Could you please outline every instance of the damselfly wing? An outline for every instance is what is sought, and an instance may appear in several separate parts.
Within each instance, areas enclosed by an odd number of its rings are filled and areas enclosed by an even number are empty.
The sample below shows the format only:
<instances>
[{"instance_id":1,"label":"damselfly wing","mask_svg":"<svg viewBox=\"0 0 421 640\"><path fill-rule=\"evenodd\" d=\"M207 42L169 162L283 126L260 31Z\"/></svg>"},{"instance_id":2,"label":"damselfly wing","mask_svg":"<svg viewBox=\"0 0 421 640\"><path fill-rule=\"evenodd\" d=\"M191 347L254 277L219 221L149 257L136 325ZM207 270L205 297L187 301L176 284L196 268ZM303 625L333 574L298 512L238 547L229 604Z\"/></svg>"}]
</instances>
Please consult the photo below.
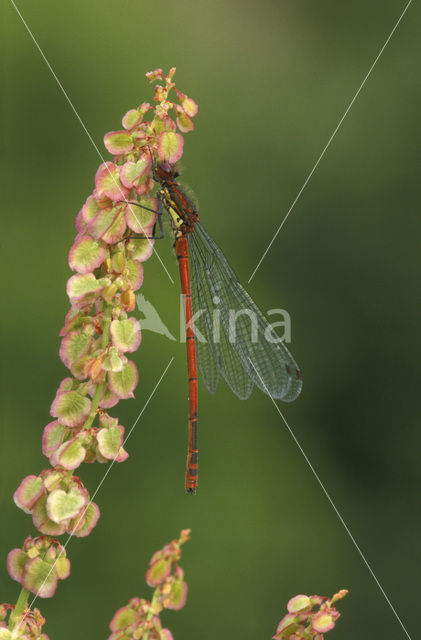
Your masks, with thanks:
<instances>
[{"instance_id":1,"label":"damselfly wing","mask_svg":"<svg viewBox=\"0 0 421 640\"><path fill-rule=\"evenodd\" d=\"M233 392L241 399L248 399L255 385L270 397L289 402L296 399L302 389L302 377L297 365L289 351L273 330L261 311L239 282L222 252L198 221L192 234L187 237L190 259L190 277L194 312L199 310L195 324L197 336L196 343L198 364L206 387L213 394L216 390L222 376ZM199 340L202 335L205 341Z\"/></svg>"}]
</instances>

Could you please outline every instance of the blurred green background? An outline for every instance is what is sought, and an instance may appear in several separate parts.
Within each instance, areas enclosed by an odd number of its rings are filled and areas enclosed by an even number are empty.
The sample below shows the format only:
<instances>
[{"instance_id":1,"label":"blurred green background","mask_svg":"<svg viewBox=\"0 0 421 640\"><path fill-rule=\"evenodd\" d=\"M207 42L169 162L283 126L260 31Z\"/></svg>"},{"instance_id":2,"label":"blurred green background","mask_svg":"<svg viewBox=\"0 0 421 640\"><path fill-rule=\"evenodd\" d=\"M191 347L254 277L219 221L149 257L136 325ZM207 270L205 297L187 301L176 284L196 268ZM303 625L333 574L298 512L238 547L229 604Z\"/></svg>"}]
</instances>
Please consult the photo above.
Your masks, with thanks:
<instances>
[{"instance_id":1,"label":"blurred green background","mask_svg":"<svg viewBox=\"0 0 421 640\"><path fill-rule=\"evenodd\" d=\"M292 315L292 350L304 373L304 390L297 403L279 406L410 634L419 626L414 594L420 558L419 459L420 302L419 289L419 143L419 3L413 3L248 289L263 310L282 306ZM290 597L298 593L329 594L346 587L351 593L338 607L344 613L332 635L341 639L402 638L406 636L270 400L257 390L247 402L240 402L223 384L215 397L199 384L200 487L196 498L183 494L187 420L186 346L146 331L135 359L141 376L135 400L121 402L112 412L130 429L172 355L175 360L128 442L129 461L114 466L96 498L103 516L89 538L70 542L71 578L60 584L54 599L36 602L47 619L46 631L53 640L106 639L112 613L132 596L150 596L143 578L151 553L189 526L194 533L182 560L190 590L186 608L162 616L176 638L270 639ZM18 3L27 22L101 152L103 133L120 128L123 113L154 95L143 74L155 68L177 66L176 85L199 103L195 132L185 135L184 180L197 194L202 219L245 284L404 7L404 2L232 0L145 3L133 0L60 3L50 1ZM6 553L35 531L30 518L14 506L11 496L23 477L47 466L39 445L55 390L67 372L58 357L59 333L68 305L64 284L70 275L66 256L74 238L74 217L91 189L99 158L11 4L3 3L3 223L1 254L3 262L3 380L1 460L1 601L15 602L19 589L5 571ZM176 283L173 287L155 256L145 264L144 296L154 304L172 333L178 333L179 295L177 267L168 236L157 248ZM106 468L86 465L78 471L92 492Z\"/></svg>"}]
</instances>

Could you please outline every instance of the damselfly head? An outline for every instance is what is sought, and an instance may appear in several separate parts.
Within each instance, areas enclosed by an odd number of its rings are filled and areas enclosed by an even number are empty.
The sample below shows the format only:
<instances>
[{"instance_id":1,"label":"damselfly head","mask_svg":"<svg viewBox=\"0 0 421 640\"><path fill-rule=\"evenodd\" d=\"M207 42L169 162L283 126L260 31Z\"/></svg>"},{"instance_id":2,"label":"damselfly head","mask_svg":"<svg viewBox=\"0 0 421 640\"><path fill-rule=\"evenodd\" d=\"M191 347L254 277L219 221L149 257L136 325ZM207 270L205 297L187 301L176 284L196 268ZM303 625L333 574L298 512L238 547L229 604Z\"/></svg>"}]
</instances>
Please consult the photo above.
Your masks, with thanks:
<instances>
[{"instance_id":1,"label":"damselfly head","mask_svg":"<svg viewBox=\"0 0 421 640\"><path fill-rule=\"evenodd\" d=\"M179 176L179 173L176 167L165 161L158 164L157 169L157 173L161 180L162 179L167 180L175 178Z\"/></svg>"},{"instance_id":2,"label":"damselfly head","mask_svg":"<svg viewBox=\"0 0 421 640\"><path fill-rule=\"evenodd\" d=\"M159 172L166 175L171 176L173 175L173 171L172 167L169 162L164 161L160 163L159 163L157 169L158 167Z\"/></svg>"}]
</instances>

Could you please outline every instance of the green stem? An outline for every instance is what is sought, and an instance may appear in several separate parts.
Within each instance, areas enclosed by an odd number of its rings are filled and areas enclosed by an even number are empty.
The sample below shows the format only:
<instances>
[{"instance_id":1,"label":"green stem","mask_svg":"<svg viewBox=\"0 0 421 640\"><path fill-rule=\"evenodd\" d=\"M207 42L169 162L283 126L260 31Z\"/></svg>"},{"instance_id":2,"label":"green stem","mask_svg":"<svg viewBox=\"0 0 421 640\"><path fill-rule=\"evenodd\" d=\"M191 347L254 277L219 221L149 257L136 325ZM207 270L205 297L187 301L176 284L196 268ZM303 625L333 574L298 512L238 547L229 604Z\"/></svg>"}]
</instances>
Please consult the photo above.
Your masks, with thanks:
<instances>
[{"instance_id":1,"label":"green stem","mask_svg":"<svg viewBox=\"0 0 421 640\"><path fill-rule=\"evenodd\" d=\"M151 622L152 619L155 611L155 604L156 602L159 598L160 593L159 588L156 588L154 592L150 607L148 613L146 617L146 622ZM149 628L146 634L145 639L146 640L148 640L150 631Z\"/></svg>"},{"instance_id":2,"label":"green stem","mask_svg":"<svg viewBox=\"0 0 421 640\"><path fill-rule=\"evenodd\" d=\"M15 626L17 621L21 616L27 605L27 602L30 592L24 589L22 589L20 593L16 604L13 612L10 617L9 624L9 630L13 630Z\"/></svg>"},{"instance_id":3,"label":"green stem","mask_svg":"<svg viewBox=\"0 0 421 640\"><path fill-rule=\"evenodd\" d=\"M106 348L108 344L110 335L110 329L112 310L112 305L107 303L104 312L103 331L101 343L102 348Z\"/></svg>"},{"instance_id":4,"label":"green stem","mask_svg":"<svg viewBox=\"0 0 421 640\"><path fill-rule=\"evenodd\" d=\"M105 388L105 381L97 385L92 401L91 411L84 424L83 430L90 428L96 416L98 407ZM103 331L101 341L101 346L104 350L108 345L110 338L110 328L112 313L112 305L107 303L104 312Z\"/></svg>"}]
</instances>

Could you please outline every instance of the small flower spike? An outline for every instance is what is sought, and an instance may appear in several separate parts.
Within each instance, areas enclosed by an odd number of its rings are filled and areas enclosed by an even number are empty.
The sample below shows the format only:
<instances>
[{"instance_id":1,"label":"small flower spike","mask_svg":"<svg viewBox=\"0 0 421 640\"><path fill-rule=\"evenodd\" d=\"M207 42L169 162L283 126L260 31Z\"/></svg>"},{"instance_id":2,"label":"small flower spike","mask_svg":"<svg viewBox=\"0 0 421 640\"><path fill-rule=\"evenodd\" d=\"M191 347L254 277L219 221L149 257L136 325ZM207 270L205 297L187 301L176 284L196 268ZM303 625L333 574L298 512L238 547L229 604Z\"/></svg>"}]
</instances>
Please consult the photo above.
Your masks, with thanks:
<instances>
[{"instance_id":1,"label":"small flower spike","mask_svg":"<svg viewBox=\"0 0 421 640\"><path fill-rule=\"evenodd\" d=\"M349 592L343 588L331 598L316 596L298 595L290 599L287 605L288 613L283 617L278 626L275 634L272 640L324 640L324 634L333 629L340 614L335 608L334 603L345 596Z\"/></svg>"},{"instance_id":2,"label":"small flower spike","mask_svg":"<svg viewBox=\"0 0 421 640\"><path fill-rule=\"evenodd\" d=\"M152 556L149 568L146 574L146 581L148 585L155 588L151 601L138 598L132 598L127 605L118 609L110 623L111 634L107 640L123 640L123 638L146 638L150 640L172 640L173 636L169 630L161 626L160 613L165 609L179 610L185 605L187 594L187 585L184 579L184 573L179 564L181 556L181 546L190 538L190 529L181 530L179 538L166 545Z\"/></svg>"}]
</instances>

